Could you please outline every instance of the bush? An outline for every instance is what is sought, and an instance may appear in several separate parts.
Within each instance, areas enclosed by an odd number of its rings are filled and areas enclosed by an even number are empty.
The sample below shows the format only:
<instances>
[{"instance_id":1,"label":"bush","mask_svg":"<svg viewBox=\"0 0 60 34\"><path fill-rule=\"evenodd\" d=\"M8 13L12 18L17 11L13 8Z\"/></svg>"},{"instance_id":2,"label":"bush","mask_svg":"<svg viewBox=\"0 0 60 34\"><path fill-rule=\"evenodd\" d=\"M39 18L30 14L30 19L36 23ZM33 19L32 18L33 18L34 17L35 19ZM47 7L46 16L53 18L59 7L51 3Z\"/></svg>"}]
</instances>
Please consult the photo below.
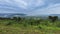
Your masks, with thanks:
<instances>
[{"instance_id":1,"label":"bush","mask_svg":"<svg viewBox=\"0 0 60 34\"><path fill-rule=\"evenodd\" d=\"M42 27L40 26L37 28L42 29Z\"/></svg>"},{"instance_id":2,"label":"bush","mask_svg":"<svg viewBox=\"0 0 60 34\"><path fill-rule=\"evenodd\" d=\"M7 26L12 24L12 22L9 22L5 25Z\"/></svg>"},{"instance_id":3,"label":"bush","mask_svg":"<svg viewBox=\"0 0 60 34\"><path fill-rule=\"evenodd\" d=\"M28 24L33 25L39 25L41 21L39 20L31 20L31 22L30 20Z\"/></svg>"},{"instance_id":4,"label":"bush","mask_svg":"<svg viewBox=\"0 0 60 34\"><path fill-rule=\"evenodd\" d=\"M55 26L60 27L60 23L59 22L55 24L57 25Z\"/></svg>"}]
</instances>

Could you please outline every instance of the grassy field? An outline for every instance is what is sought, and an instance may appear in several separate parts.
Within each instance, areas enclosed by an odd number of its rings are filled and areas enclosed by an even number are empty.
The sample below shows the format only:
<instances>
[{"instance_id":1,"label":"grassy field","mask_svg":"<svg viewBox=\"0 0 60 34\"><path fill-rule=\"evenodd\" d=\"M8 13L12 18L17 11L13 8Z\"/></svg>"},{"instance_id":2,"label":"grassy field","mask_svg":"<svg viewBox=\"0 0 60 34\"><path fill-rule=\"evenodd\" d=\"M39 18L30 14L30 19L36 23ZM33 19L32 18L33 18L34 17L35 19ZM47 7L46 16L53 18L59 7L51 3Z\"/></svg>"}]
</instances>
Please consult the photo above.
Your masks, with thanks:
<instances>
[{"instance_id":1,"label":"grassy field","mask_svg":"<svg viewBox=\"0 0 60 34\"><path fill-rule=\"evenodd\" d=\"M39 20L29 19L26 19L18 21L14 20L0 20L0 34L60 34L60 21L58 20L54 22L49 21L48 19L44 20Z\"/></svg>"}]
</instances>

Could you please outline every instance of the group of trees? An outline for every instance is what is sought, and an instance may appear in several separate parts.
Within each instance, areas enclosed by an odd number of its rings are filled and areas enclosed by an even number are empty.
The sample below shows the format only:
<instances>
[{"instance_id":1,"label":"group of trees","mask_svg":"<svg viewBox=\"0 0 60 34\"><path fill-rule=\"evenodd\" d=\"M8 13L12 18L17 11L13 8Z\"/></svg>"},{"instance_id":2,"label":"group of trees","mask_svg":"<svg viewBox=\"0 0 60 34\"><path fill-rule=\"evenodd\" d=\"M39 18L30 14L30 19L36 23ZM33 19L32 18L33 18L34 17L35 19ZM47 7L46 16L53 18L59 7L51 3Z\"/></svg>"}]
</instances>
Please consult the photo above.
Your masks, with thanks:
<instances>
[{"instance_id":1,"label":"group of trees","mask_svg":"<svg viewBox=\"0 0 60 34\"><path fill-rule=\"evenodd\" d=\"M5 19L10 20L14 20L19 21L23 19L24 18L18 17L13 17L12 19L10 18L4 18L0 17L0 20L4 20ZM58 16L48 16L48 20L49 19L53 22L55 22L58 18ZM34 21L36 22L40 22L40 20L36 20L38 21Z\"/></svg>"},{"instance_id":2,"label":"group of trees","mask_svg":"<svg viewBox=\"0 0 60 34\"><path fill-rule=\"evenodd\" d=\"M0 17L0 20L14 20L19 21L23 19L20 17L14 17L10 18Z\"/></svg>"},{"instance_id":3,"label":"group of trees","mask_svg":"<svg viewBox=\"0 0 60 34\"><path fill-rule=\"evenodd\" d=\"M56 22L54 21L58 20L58 16L49 16L49 18L52 22Z\"/></svg>"},{"instance_id":4,"label":"group of trees","mask_svg":"<svg viewBox=\"0 0 60 34\"><path fill-rule=\"evenodd\" d=\"M13 20L19 21L23 19L20 17L13 17Z\"/></svg>"}]
</instances>

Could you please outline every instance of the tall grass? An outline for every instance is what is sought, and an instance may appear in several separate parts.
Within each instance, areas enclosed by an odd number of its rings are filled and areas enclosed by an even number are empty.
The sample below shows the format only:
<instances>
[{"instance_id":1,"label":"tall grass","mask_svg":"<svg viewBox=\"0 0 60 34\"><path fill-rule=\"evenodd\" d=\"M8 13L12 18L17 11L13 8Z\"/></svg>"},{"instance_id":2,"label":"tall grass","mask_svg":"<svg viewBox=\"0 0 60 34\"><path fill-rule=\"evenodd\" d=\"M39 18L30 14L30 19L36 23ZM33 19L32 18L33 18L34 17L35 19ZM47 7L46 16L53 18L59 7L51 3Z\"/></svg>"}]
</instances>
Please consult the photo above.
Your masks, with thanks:
<instances>
[{"instance_id":1,"label":"tall grass","mask_svg":"<svg viewBox=\"0 0 60 34\"><path fill-rule=\"evenodd\" d=\"M58 31L60 32L60 21L56 20L58 21L53 22L48 19L44 19L38 18L40 19L35 18L37 19L32 18L28 19L27 18L23 19L22 17L22 20L17 20L19 21L13 20L0 20L0 32L2 32L8 29L10 31L9 29L14 30L14 31L11 32L17 32L17 31L20 32L20 29L22 31L26 32L24 33L26 34L26 33L28 30L31 34L31 31L35 31L41 33L41 32L45 32L46 34L50 32L51 33L55 33L50 31L56 31L58 34L57 30ZM1 29L2 28L4 29ZM6 28L6 29L5 30L5 28ZM13 29L11 29L11 28L12 28ZM18 30L16 30L16 29L17 29ZM25 30L26 31L24 31L24 30ZM29 33L27 33L27 34L28 34Z\"/></svg>"}]
</instances>

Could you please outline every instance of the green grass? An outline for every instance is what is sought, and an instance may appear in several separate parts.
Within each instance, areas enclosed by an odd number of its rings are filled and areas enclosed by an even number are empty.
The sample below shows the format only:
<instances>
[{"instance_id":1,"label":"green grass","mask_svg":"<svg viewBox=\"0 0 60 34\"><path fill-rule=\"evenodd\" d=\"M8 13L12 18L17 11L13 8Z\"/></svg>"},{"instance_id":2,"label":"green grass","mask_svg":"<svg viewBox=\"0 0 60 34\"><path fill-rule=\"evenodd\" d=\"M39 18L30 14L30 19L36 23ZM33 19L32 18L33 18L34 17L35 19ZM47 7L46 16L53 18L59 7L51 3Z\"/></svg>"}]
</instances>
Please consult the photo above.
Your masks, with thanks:
<instances>
[{"instance_id":1,"label":"green grass","mask_svg":"<svg viewBox=\"0 0 60 34\"><path fill-rule=\"evenodd\" d=\"M60 21L59 21L53 22L55 23L48 21L50 20L44 20L39 22L37 26L36 23L37 20L33 20L33 18L31 21L27 19L25 21L24 19L21 23L21 21L17 22L13 20L14 21L10 20L0 20L0 34L60 34ZM32 22L32 26L31 24Z\"/></svg>"}]
</instances>

